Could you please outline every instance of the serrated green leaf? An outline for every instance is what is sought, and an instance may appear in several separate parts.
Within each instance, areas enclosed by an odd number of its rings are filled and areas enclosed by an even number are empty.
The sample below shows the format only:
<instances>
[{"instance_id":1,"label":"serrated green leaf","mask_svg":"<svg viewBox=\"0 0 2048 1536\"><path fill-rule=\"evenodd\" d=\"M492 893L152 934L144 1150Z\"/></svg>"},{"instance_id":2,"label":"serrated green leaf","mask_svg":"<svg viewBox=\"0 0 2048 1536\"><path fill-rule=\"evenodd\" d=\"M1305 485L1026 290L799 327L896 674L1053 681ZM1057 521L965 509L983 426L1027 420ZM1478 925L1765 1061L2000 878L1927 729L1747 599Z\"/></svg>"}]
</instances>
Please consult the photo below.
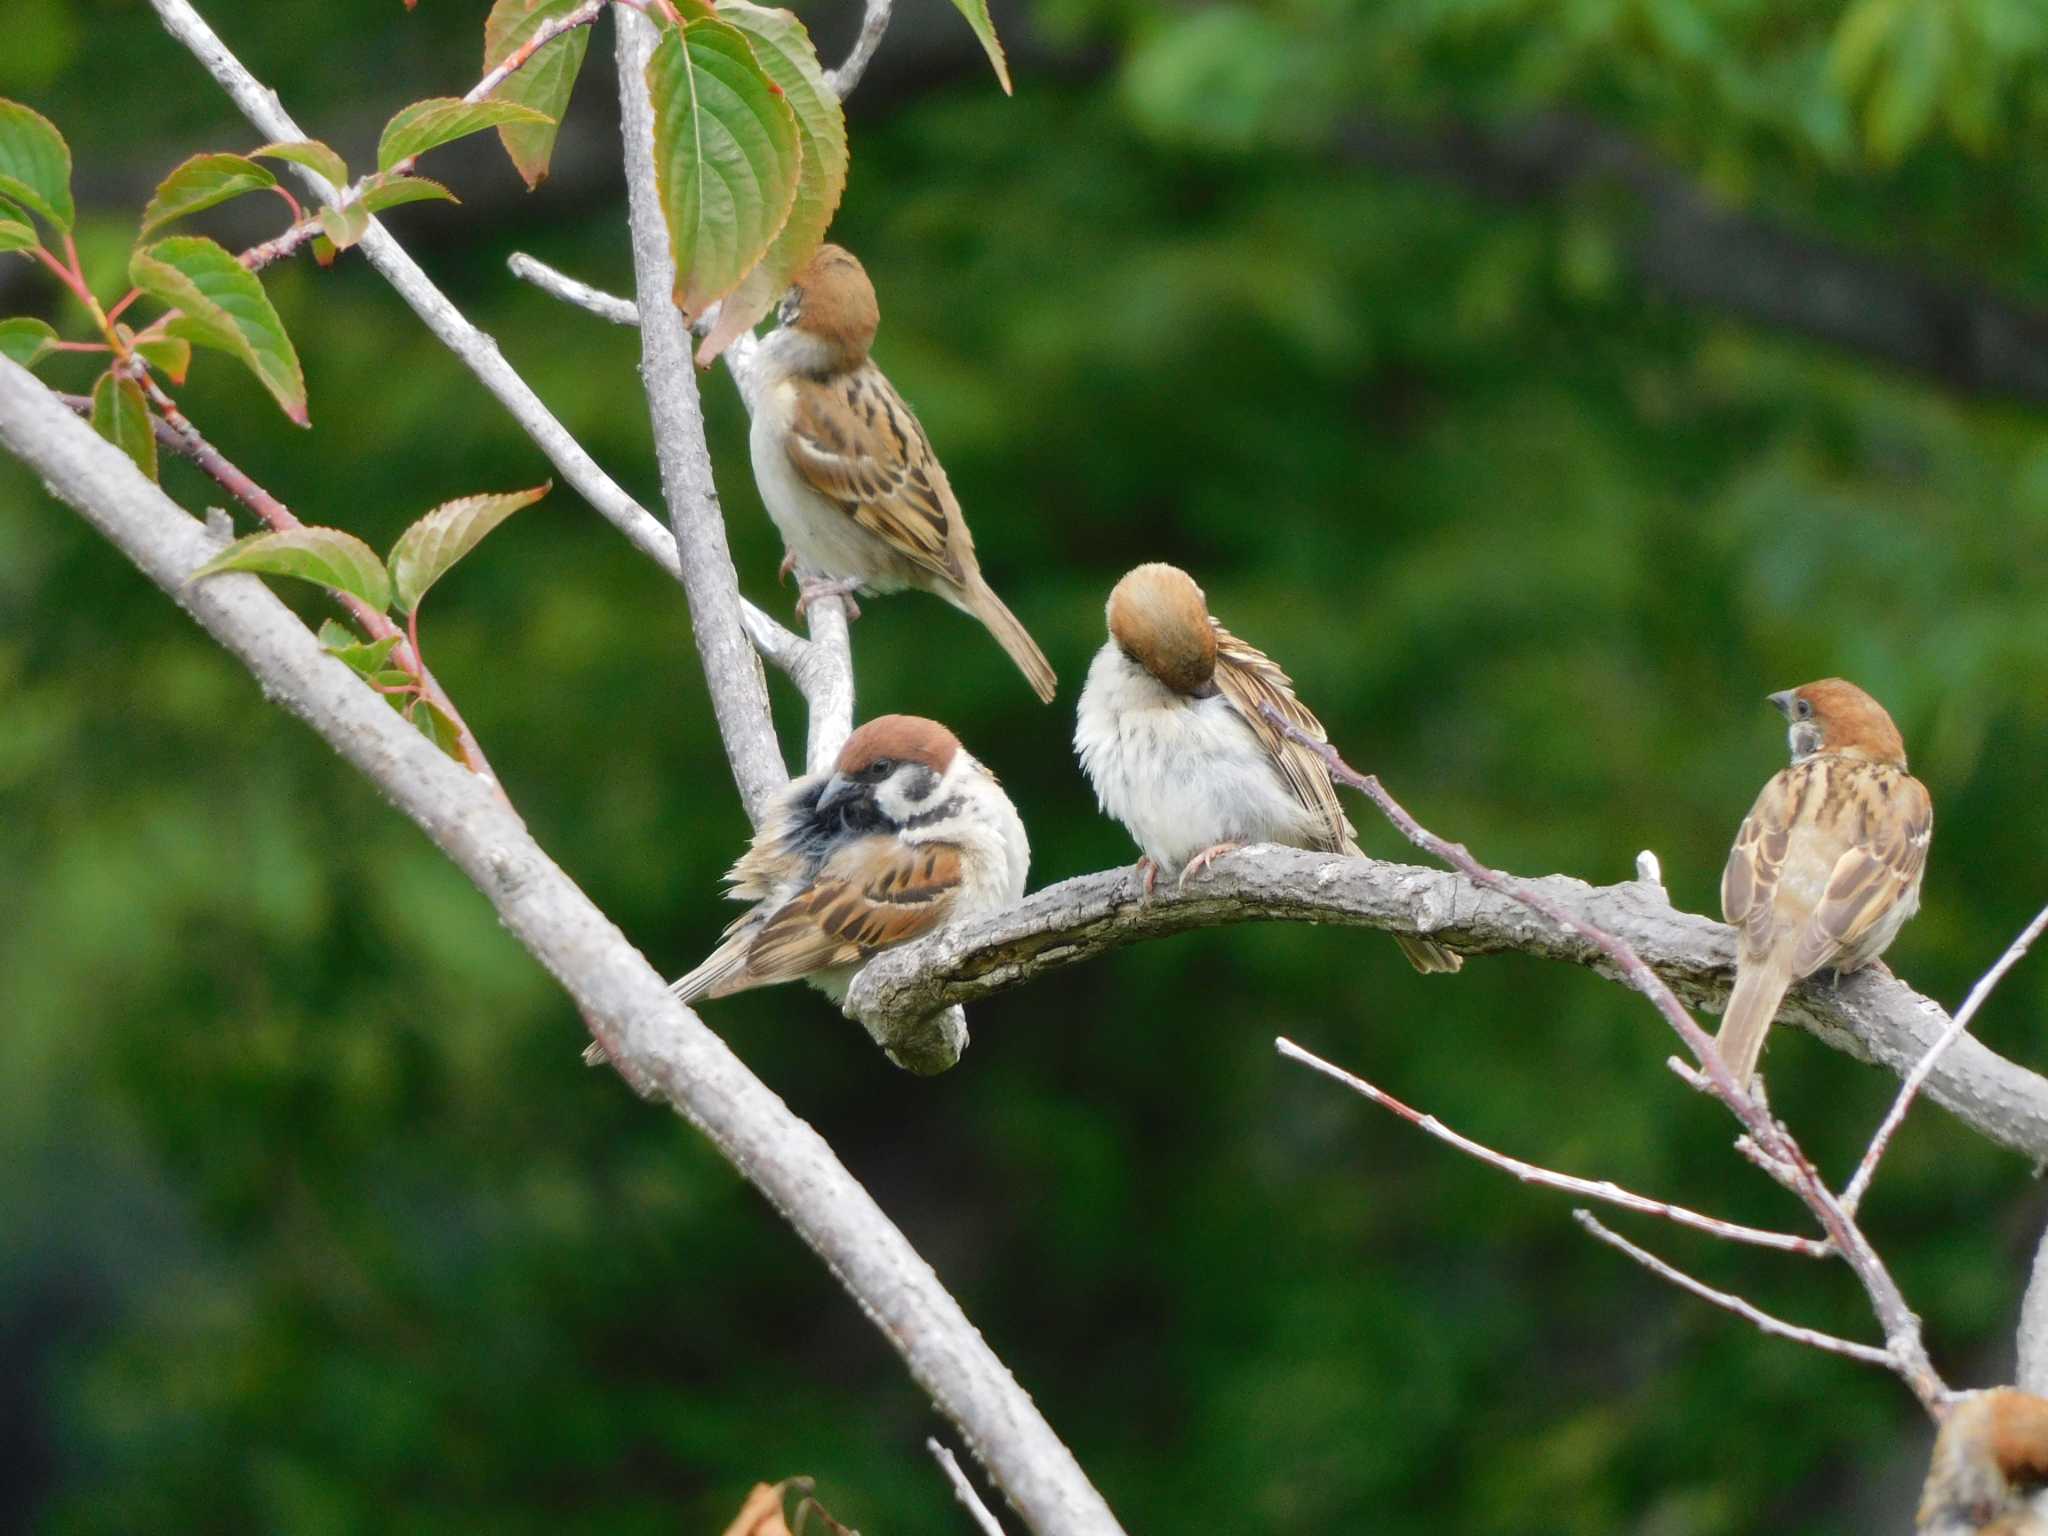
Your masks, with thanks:
<instances>
[{"instance_id":1,"label":"serrated green leaf","mask_svg":"<svg viewBox=\"0 0 2048 1536\"><path fill-rule=\"evenodd\" d=\"M368 212L374 214L389 208L426 200L443 200L459 204L460 199L447 187L429 178L413 175L373 178L365 187L357 202Z\"/></svg>"},{"instance_id":2,"label":"serrated green leaf","mask_svg":"<svg viewBox=\"0 0 2048 1536\"><path fill-rule=\"evenodd\" d=\"M253 370L292 420L304 426L307 416L304 378L296 352L259 279L216 242L199 237L174 236L134 251L130 264L131 281L153 297L183 312L169 329L174 336L234 354Z\"/></svg>"},{"instance_id":3,"label":"serrated green leaf","mask_svg":"<svg viewBox=\"0 0 2048 1536\"><path fill-rule=\"evenodd\" d=\"M587 50L591 28L579 25L543 45L522 67L497 87L490 99L522 103L556 119L548 124L503 124L497 128L501 141L515 168L531 189L538 187L547 175L559 121L563 116ZM549 22L577 9L582 0L496 0L485 24L484 68L493 69Z\"/></svg>"},{"instance_id":4,"label":"serrated green leaf","mask_svg":"<svg viewBox=\"0 0 2048 1536\"><path fill-rule=\"evenodd\" d=\"M753 328L771 309L819 247L843 196L849 162L843 113L804 26L790 11L754 5L745 0L725 0L717 14L747 37L757 61L790 103L797 125L801 150L798 187L789 215L763 258L722 303L719 318L698 349L698 365L707 367L732 341Z\"/></svg>"},{"instance_id":5,"label":"serrated green leaf","mask_svg":"<svg viewBox=\"0 0 2048 1536\"><path fill-rule=\"evenodd\" d=\"M40 360L54 351L58 333L45 322L29 316L0 320L0 355L26 368L33 368Z\"/></svg>"},{"instance_id":6,"label":"serrated green leaf","mask_svg":"<svg viewBox=\"0 0 2048 1536\"><path fill-rule=\"evenodd\" d=\"M379 141L378 170L388 172L395 166L439 146L484 129L510 124L553 124L553 118L519 102L494 98L472 103L456 98L432 98L403 107L387 124Z\"/></svg>"},{"instance_id":7,"label":"serrated green leaf","mask_svg":"<svg viewBox=\"0 0 2048 1536\"><path fill-rule=\"evenodd\" d=\"M35 231L31 225L0 217L0 253L32 250L40 244Z\"/></svg>"},{"instance_id":8,"label":"serrated green leaf","mask_svg":"<svg viewBox=\"0 0 2048 1536\"><path fill-rule=\"evenodd\" d=\"M646 76L655 114L654 147L658 191L676 268L675 302L689 318L732 291L764 255L787 220L797 192L801 154L794 110L757 61L743 33L723 21L707 18L665 30L647 65Z\"/></svg>"},{"instance_id":9,"label":"serrated green leaf","mask_svg":"<svg viewBox=\"0 0 2048 1536\"><path fill-rule=\"evenodd\" d=\"M450 758L461 761L460 731L452 718L430 699L420 698L410 708L409 717L415 726Z\"/></svg>"},{"instance_id":10,"label":"serrated green leaf","mask_svg":"<svg viewBox=\"0 0 2048 1536\"><path fill-rule=\"evenodd\" d=\"M0 97L0 194L68 231L76 218L71 191L71 155L64 138L49 120L25 105Z\"/></svg>"},{"instance_id":11,"label":"serrated green leaf","mask_svg":"<svg viewBox=\"0 0 2048 1536\"><path fill-rule=\"evenodd\" d=\"M155 368L159 370L175 384L182 384L188 374L192 351L191 342L179 337L167 336L136 343L135 350Z\"/></svg>"},{"instance_id":12,"label":"serrated green leaf","mask_svg":"<svg viewBox=\"0 0 2048 1536\"><path fill-rule=\"evenodd\" d=\"M968 22L982 46L1006 95L1013 94L1013 87L1004 51L995 31L987 0L953 0L955 7Z\"/></svg>"},{"instance_id":13,"label":"serrated green leaf","mask_svg":"<svg viewBox=\"0 0 2048 1536\"><path fill-rule=\"evenodd\" d=\"M158 478L157 444L146 396L135 380L110 370L100 377L91 395L91 424L98 433L127 454L152 481Z\"/></svg>"},{"instance_id":14,"label":"serrated green leaf","mask_svg":"<svg viewBox=\"0 0 2048 1536\"><path fill-rule=\"evenodd\" d=\"M551 482L522 492L477 495L448 502L425 514L402 534L391 550L389 563L395 603L401 611L412 612L433 584L511 513L542 498L551 488Z\"/></svg>"},{"instance_id":15,"label":"serrated green leaf","mask_svg":"<svg viewBox=\"0 0 2048 1536\"><path fill-rule=\"evenodd\" d=\"M162 226L188 214L211 207L248 192L276 187L276 177L266 168L245 157L231 154L200 154L187 159L159 184L143 215L141 232L145 237Z\"/></svg>"},{"instance_id":16,"label":"serrated green leaf","mask_svg":"<svg viewBox=\"0 0 2048 1536\"><path fill-rule=\"evenodd\" d=\"M241 539L192 574L192 580L229 570L296 577L359 598L381 612L390 605L389 577L377 554L360 540L341 530L323 527L301 528L257 533Z\"/></svg>"},{"instance_id":17,"label":"serrated green leaf","mask_svg":"<svg viewBox=\"0 0 2048 1536\"><path fill-rule=\"evenodd\" d=\"M381 681L392 651L401 643L402 636L394 634L370 641L361 640L343 626L329 620L321 627L320 638L324 648L359 674L374 681ZM398 676L401 680L410 681L401 671Z\"/></svg>"},{"instance_id":18,"label":"serrated green leaf","mask_svg":"<svg viewBox=\"0 0 2048 1536\"><path fill-rule=\"evenodd\" d=\"M298 164L317 173L338 192L350 182L346 163L338 153L322 142L315 140L274 142L251 152L253 158L275 158Z\"/></svg>"},{"instance_id":19,"label":"serrated green leaf","mask_svg":"<svg viewBox=\"0 0 2048 1536\"><path fill-rule=\"evenodd\" d=\"M328 241L337 251L351 247L359 241L368 227L370 212L359 199L340 206L324 206L318 210L317 218Z\"/></svg>"}]
</instances>

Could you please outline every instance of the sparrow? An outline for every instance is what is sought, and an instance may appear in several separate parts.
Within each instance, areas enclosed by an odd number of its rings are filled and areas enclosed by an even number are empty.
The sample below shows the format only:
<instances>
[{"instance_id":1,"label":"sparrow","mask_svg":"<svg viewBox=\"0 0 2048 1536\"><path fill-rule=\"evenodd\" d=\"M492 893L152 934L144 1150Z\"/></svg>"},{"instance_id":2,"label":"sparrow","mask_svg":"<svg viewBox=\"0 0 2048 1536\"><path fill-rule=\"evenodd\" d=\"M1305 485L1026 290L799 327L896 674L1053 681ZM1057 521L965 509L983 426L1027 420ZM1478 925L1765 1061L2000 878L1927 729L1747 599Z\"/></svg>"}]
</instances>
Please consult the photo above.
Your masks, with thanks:
<instances>
[{"instance_id":1,"label":"sparrow","mask_svg":"<svg viewBox=\"0 0 2048 1536\"><path fill-rule=\"evenodd\" d=\"M2048 1518L2037 1510L2043 1484L2048 1481L2048 1401L2008 1387L1967 1395L1954 1405L1940 1427L1914 1528L1926 1536L2048 1536Z\"/></svg>"},{"instance_id":2,"label":"sparrow","mask_svg":"<svg viewBox=\"0 0 2048 1536\"><path fill-rule=\"evenodd\" d=\"M1738 974L1715 1041L1723 1061L1739 1085L1747 1085L1784 994L1793 984L1826 968L1845 974L1877 960L1917 908L1932 826L1932 804L1926 788L1908 773L1903 739L1885 709L1856 685L1831 678L1767 696L1787 721L1791 764L1767 782L1736 837L1721 881L1724 918L1739 931Z\"/></svg>"},{"instance_id":3,"label":"sparrow","mask_svg":"<svg viewBox=\"0 0 2048 1536\"><path fill-rule=\"evenodd\" d=\"M1140 867L1148 892L1159 868L1179 872L1181 885L1223 852L1256 841L1362 857L1324 760L1274 727L1260 711L1264 704L1320 742L1324 728L1294 695L1289 677L1260 651L1230 633L1210 615L1203 591L1184 571L1155 562L1133 568L1115 587L1106 606L1109 639L1092 661L1077 707L1075 748L1103 811L1124 825L1141 849ZM1427 973L1459 970L1462 958L1425 937L1394 935L1415 969Z\"/></svg>"},{"instance_id":4,"label":"sparrow","mask_svg":"<svg viewBox=\"0 0 2048 1536\"><path fill-rule=\"evenodd\" d=\"M972 539L949 481L914 413L868 355L880 320L874 288L859 261L842 247L826 243L799 274L778 308L778 327L761 341L749 366L752 401L751 458L760 494L790 553L783 570L796 563L813 573L800 602L828 593L891 592L912 587L934 593L982 622L1046 703L1055 695L1056 675L1022 624L992 591L981 574Z\"/></svg>"},{"instance_id":5,"label":"sparrow","mask_svg":"<svg viewBox=\"0 0 2048 1536\"><path fill-rule=\"evenodd\" d=\"M945 726L921 717L887 714L865 723L849 737L832 770L792 781L728 877L731 897L754 904L730 926L713 954L670 987L685 1002L803 978L841 1002L854 973L874 954L934 931L946 923L1011 906L1023 896L1030 859L1022 820L994 777Z\"/></svg>"}]
</instances>

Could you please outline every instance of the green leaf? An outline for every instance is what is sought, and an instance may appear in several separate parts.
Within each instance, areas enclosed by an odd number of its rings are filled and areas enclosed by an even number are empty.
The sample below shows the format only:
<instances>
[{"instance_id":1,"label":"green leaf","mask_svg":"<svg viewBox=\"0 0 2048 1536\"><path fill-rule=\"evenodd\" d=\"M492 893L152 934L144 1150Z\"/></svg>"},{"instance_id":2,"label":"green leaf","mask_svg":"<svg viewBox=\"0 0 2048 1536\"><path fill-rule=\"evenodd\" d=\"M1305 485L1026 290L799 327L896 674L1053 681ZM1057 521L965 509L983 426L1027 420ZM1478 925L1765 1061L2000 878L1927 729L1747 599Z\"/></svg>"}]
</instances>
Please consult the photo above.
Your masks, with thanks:
<instances>
[{"instance_id":1,"label":"green leaf","mask_svg":"<svg viewBox=\"0 0 2048 1536\"><path fill-rule=\"evenodd\" d=\"M146 397L136 380L110 371L101 376L92 393L91 424L98 433L127 454L152 481L158 478L157 448L153 424Z\"/></svg>"},{"instance_id":2,"label":"green leaf","mask_svg":"<svg viewBox=\"0 0 2048 1536\"><path fill-rule=\"evenodd\" d=\"M186 160L159 184L143 215L141 232L145 237L173 220L226 201L247 192L265 190L277 186L276 178L268 169L245 157L231 154L201 154Z\"/></svg>"},{"instance_id":3,"label":"green leaf","mask_svg":"<svg viewBox=\"0 0 2048 1536\"><path fill-rule=\"evenodd\" d=\"M260 532L241 539L193 573L192 580L226 571L240 571L296 577L360 599L381 612L390 605L389 577L375 552L354 536L337 529L311 526L271 532Z\"/></svg>"},{"instance_id":4,"label":"green leaf","mask_svg":"<svg viewBox=\"0 0 2048 1536\"><path fill-rule=\"evenodd\" d=\"M0 253L32 250L40 244L37 234L31 225L0 217Z\"/></svg>"},{"instance_id":5,"label":"green leaf","mask_svg":"<svg viewBox=\"0 0 2048 1536\"><path fill-rule=\"evenodd\" d=\"M26 368L31 368L54 350L58 333L43 320L27 317L0 320L0 355Z\"/></svg>"},{"instance_id":6,"label":"green leaf","mask_svg":"<svg viewBox=\"0 0 2048 1536\"><path fill-rule=\"evenodd\" d=\"M510 514L542 498L551 488L551 482L522 492L477 495L448 502L424 515L401 535L391 551L390 564L395 603L401 611L412 612L432 585Z\"/></svg>"},{"instance_id":7,"label":"green leaf","mask_svg":"<svg viewBox=\"0 0 2048 1536\"><path fill-rule=\"evenodd\" d=\"M844 117L806 30L792 13L736 0L723 0L718 15L746 35L758 62L794 110L801 151L798 188L789 216L762 259L723 302L718 320L696 354L699 366L708 366L734 339L752 329L785 292L794 276L815 254L840 203L847 179L848 154Z\"/></svg>"},{"instance_id":8,"label":"green leaf","mask_svg":"<svg viewBox=\"0 0 2048 1536\"><path fill-rule=\"evenodd\" d=\"M258 278L214 241L179 235L136 250L130 259L131 282L159 300L182 311L170 334L236 355L253 370L292 420L304 426L307 420L305 382L296 352Z\"/></svg>"},{"instance_id":9,"label":"green leaf","mask_svg":"<svg viewBox=\"0 0 2048 1536\"><path fill-rule=\"evenodd\" d=\"M374 178L368 182L357 201L368 212L374 214L389 208L424 200L444 200L459 204L460 199L447 187L429 178L413 175Z\"/></svg>"},{"instance_id":10,"label":"green leaf","mask_svg":"<svg viewBox=\"0 0 2048 1536\"><path fill-rule=\"evenodd\" d=\"M324 206L318 210L317 218L326 237L335 250L348 249L359 241L368 227L370 212L359 199L337 207Z\"/></svg>"},{"instance_id":11,"label":"green leaf","mask_svg":"<svg viewBox=\"0 0 2048 1536\"><path fill-rule=\"evenodd\" d=\"M722 21L706 18L665 30L647 65L646 76L655 114L654 147L658 191L676 268L675 303L691 318L733 290L763 256L789 216L797 191L800 151L795 114L789 102L767 77L740 30Z\"/></svg>"},{"instance_id":12,"label":"green leaf","mask_svg":"<svg viewBox=\"0 0 2048 1536\"><path fill-rule=\"evenodd\" d=\"M1006 95L1014 93L1004 51L995 31L987 0L953 0L954 5L968 22L982 46Z\"/></svg>"},{"instance_id":13,"label":"green leaf","mask_svg":"<svg viewBox=\"0 0 2048 1536\"><path fill-rule=\"evenodd\" d=\"M418 730L451 758L461 762L460 731L452 718L430 699L419 698L410 706L409 717Z\"/></svg>"},{"instance_id":14,"label":"green leaf","mask_svg":"<svg viewBox=\"0 0 2048 1536\"><path fill-rule=\"evenodd\" d=\"M333 620L323 621L319 634L323 648L364 677L379 680L379 674L385 671L392 652L401 642L402 636L394 633L372 641L362 640L346 627Z\"/></svg>"},{"instance_id":15,"label":"green leaf","mask_svg":"<svg viewBox=\"0 0 2048 1536\"><path fill-rule=\"evenodd\" d=\"M317 264L324 269L332 266L337 257L338 253L332 241L323 233L315 236L311 244L312 253Z\"/></svg>"},{"instance_id":16,"label":"green leaf","mask_svg":"<svg viewBox=\"0 0 2048 1536\"><path fill-rule=\"evenodd\" d=\"M65 230L70 230L76 215L70 186L71 157L68 145L53 124L31 108L0 98L0 194Z\"/></svg>"},{"instance_id":17,"label":"green leaf","mask_svg":"<svg viewBox=\"0 0 2048 1536\"><path fill-rule=\"evenodd\" d=\"M436 147L484 129L509 124L553 124L553 118L517 101L493 99L470 103L457 98L432 98L403 107L387 124L379 141L378 170L388 172L395 166Z\"/></svg>"},{"instance_id":18,"label":"green leaf","mask_svg":"<svg viewBox=\"0 0 2048 1536\"><path fill-rule=\"evenodd\" d=\"M545 44L527 63L497 87L490 99L522 103L556 119L555 124L501 124L497 130L506 152L531 190L546 179L559 120L564 114L589 44L591 28L580 25ZM576 9L582 0L496 0L485 23L485 71L495 68L547 23Z\"/></svg>"},{"instance_id":19,"label":"green leaf","mask_svg":"<svg viewBox=\"0 0 2048 1536\"><path fill-rule=\"evenodd\" d=\"M183 338L167 336L137 343L134 349L148 362L176 384L182 384L188 374L192 352L191 343Z\"/></svg>"},{"instance_id":20,"label":"green leaf","mask_svg":"<svg viewBox=\"0 0 2048 1536\"><path fill-rule=\"evenodd\" d=\"M344 189L350 181L346 164L342 157L330 147L317 140L278 141L250 152L254 158L275 158L298 164L317 173L337 191Z\"/></svg>"}]
</instances>

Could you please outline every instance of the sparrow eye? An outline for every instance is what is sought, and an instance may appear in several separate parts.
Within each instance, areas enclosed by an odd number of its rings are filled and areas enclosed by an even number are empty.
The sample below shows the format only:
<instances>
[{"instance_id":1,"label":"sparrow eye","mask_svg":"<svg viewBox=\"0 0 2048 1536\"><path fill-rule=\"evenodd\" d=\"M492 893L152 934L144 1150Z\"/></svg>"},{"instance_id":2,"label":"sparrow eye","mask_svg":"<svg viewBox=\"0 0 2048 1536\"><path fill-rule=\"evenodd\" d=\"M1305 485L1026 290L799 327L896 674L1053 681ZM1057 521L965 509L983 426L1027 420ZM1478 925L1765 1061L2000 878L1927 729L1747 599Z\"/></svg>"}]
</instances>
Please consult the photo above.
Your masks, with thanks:
<instances>
[{"instance_id":1,"label":"sparrow eye","mask_svg":"<svg viewBox=\"0 0 2048 1536\"><path fill-rule=\"evenodd\" d=\"M1795 713L1798 718L1803 720L1811 718L1814 710L1809 700L1802 698L1796 701L1795 708Z\"/></svg>"},{"instance_id":2,"label":"sparrow eye","mask_svg":"<svg viewBox=\"0 0 2048 1536\"><path fill-rule=\"evenodd\" d=\"M870 764L863 774L864 778L877 782L887 779L897 766L892 759L880 758Z\"/></svg>"}]
</instances>

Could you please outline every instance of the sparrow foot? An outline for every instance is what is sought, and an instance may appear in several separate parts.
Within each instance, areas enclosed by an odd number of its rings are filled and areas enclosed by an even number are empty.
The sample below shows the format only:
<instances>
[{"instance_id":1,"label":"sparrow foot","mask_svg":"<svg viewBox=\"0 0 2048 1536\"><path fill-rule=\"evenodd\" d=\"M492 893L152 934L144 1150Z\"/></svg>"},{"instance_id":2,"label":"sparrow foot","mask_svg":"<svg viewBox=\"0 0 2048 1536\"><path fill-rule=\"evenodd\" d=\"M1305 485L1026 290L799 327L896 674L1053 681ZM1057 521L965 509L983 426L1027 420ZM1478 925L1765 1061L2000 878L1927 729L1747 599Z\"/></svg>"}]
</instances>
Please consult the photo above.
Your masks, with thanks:
<instances>
[{"instance_id":1,"label":"sparrow foot","mask_svg":"<svg viewBox=\"0 0 2048 1536\"><path fill-rule=\"evenodd\" d=\"M851 579L827 580L798 576L799 593L795 606L798 616L806 616L809 605L815 601L836 597L845 600L849 623L860 618L861 611L853 595L861 583Z\"/></svg>"},{"instance_id":2,"label":"sparrow foot","mask_svg":"<svg viewBox=\"0 0 2048 1536\"><path fill-rule=\"evenodd\" d=\"M1189 860L1179 876L1176 889L1184 891L1188 880L1205 869L1217 858L1247 846L1243 841L1226 841L1202 850Z\"/></svg>"},{"instance_id":3,"label":"sparrow foot","mask_svg":"<svg viewBox=\"0 0 2048 1536\"><path fill-rule=\"evenodd\" d=\"M1148 856L1142 856L1133 868L1133 875L1140 883L1140 899L1149 902L1155 891L1160 866Z\"/></svg>"},{"instance_id":4,"label":"sparrow foot","mask_svg":"<svg viewBox=\"0 0 2048 1536\"><path fill-rule=\"evenodd\" d=\"M797 559L796 555L792 552L786 554L778 568L778 585L785 585L789 582L790 578L796 567Z\"/></svg>"}]
</instances>

